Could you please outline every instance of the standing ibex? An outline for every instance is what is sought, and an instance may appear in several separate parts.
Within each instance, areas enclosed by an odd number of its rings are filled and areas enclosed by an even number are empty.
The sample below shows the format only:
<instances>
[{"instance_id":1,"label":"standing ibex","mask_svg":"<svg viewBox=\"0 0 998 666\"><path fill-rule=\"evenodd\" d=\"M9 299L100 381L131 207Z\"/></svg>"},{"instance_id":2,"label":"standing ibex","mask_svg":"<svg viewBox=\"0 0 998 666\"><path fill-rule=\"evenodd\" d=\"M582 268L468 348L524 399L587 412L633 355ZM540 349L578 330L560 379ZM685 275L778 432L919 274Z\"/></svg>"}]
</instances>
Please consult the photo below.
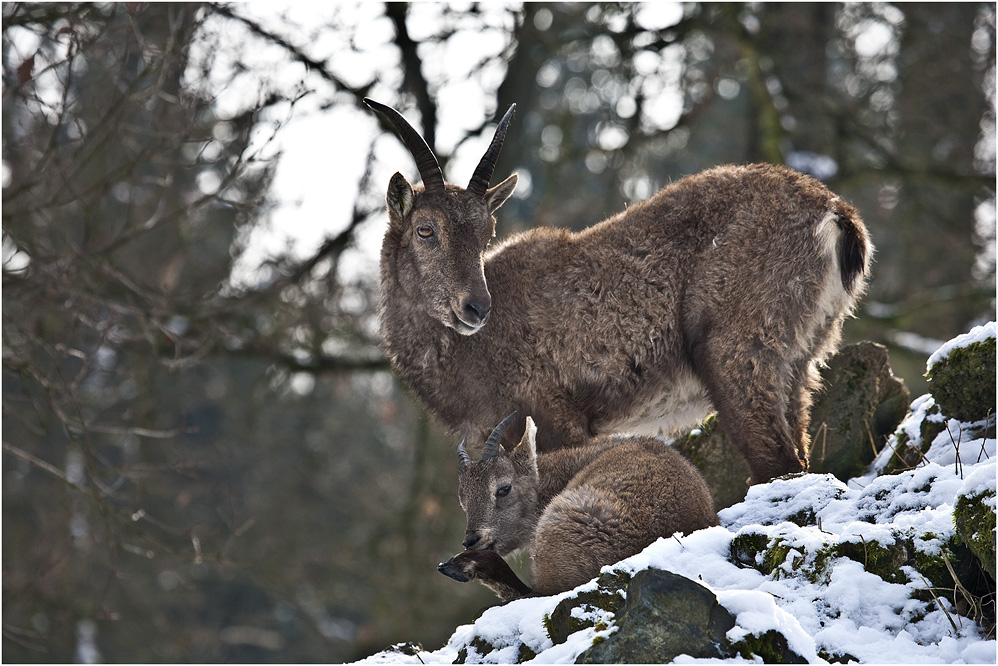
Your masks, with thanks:
<instances>
[{"instance_id":1,"label":"standing ibex","mask_svg":"<svg viewBox=\"0 0 998 666\"><path fill-rule=\"evenodd\" d=\"M755 482L807 468L810 393L816 381L816 365L837 348L842 324L864 288L872 247L856 210L809 176L771 165L723 166L674 182L649 199L577 234L561 228L534 228L487 249L496 227L493 214L514 191L516 174L490 189L489 184L514 106L505 114L467 189L444 183L436 158L419 135L394 108L364 100L394 124L415 159L424 185L414 190L399 172L392 177L387 194L389 221L381 255L381 325L388 356L401 377L439 420L472 441L478 441L510 410L532 415L539 427L538 450L584 445L597 435L621 432L671 432L694 425L716 409L726 434L747 460Z\"/></svg>"},{"instance_id":2,"label":"standing ibex","mask_svg":"<svg viewBox=\"0 0 998 666\"><path fill-rule=\"evenodd\" d=\"M535 426L528 416L522 441L511 450L502 447L503 430L513 418L512 414L489 435L480 462L470 460L463 443L459 447L459 499L468 519L464 551L437 567L443 573L462 582L477 578L506 601L531 593L547 595L569 590L597 576L601 568L637 553L659 538L692 531L719 524L709 490L699 472L675 450L657 439L645 437L610 439L586 446L540 454L535 451ZM523 584L502 558L522 548L531 551L533 563L533 589Z\"/></svg>"}]
</instances>

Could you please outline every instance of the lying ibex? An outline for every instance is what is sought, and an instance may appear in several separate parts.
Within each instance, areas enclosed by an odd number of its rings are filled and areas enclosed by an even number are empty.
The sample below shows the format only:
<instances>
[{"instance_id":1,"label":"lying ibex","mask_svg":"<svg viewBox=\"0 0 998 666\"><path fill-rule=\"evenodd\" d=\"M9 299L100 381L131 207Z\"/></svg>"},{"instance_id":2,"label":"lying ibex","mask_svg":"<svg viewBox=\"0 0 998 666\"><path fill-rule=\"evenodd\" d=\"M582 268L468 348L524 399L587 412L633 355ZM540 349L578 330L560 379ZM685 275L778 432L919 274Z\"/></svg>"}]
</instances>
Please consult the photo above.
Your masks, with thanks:
<instances>
[{"instance_id":1,"label":"lying ibex","mask_svg":"<svg viewBox=\"0 0 998 666\"><path fill-rule=\"evenodd\" d=\"M489 189L489 182L514 107L505 114L467 189L444 183L436 158L416 131L393 108L365 99L395 125L418 165L424 188L414 190L399 172L391 178L387 195L389 222L381 255L381 326L388 356L400 376L439 420L471 441L478 441L510 410L532 415L539 427L538 450L584 445L598 435L622 432L668 433L695 425L715 409L727 436L746 458L755 482L807 468L810 393L816 381L816 365L837 348L842 324L864 288L872 247L856 210L809 176L771 165L723 166L683 179L601 223L577 233L558 228L534 228L487 249L496 227L493 214L514 191L516 174Z\"/></svg>"},{"instance_id":2,"label":"lying ibex","mask_svg":"<svg viewBox=\"0 0 998 666\"><path fill-rule=\"evenodd\" d=\"M548 595L569 590L597 576L601 568L637 553L660 537L669 537L678 532L686 534L719 523L710 493L698 471L678 453L659 440L648 437L609 439L590 445L540 454L535 453L535 426L528 416L522 441L511 450L502 447L503 431L512 419L512 414L490 434L480 462L471 461L463 442L459 447L459 499L468 519L464 551L437 567L441 572L462 582L477 578L506 601L528 594ZM533 589L523 584L502 558L522 548L531 551L533 563Z\"/></svg>"}]
</instances>

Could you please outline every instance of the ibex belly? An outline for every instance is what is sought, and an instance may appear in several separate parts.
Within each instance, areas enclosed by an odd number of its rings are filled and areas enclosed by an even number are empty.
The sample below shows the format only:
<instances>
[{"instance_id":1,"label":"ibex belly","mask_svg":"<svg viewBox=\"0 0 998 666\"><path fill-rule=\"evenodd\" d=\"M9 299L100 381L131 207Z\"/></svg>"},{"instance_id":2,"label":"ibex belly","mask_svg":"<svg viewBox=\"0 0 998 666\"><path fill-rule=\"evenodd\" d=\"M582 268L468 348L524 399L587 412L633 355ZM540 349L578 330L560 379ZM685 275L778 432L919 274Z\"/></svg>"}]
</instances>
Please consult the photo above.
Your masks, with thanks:
<instances>
[{"instance_id":1,"label":"ibex belly","mask_svg":"<svg viewBox=\"0 0 998 666\"><path fill-rule=\"evenodd\" d=\"M704 420L714 409L703 383L689 371L677 374L663 391L636 401L628 412L617 417L594 421L593 425L598 435L628 433L655 436L660 434L669 435L695 426Z\"/></svg>"}]
</instances>

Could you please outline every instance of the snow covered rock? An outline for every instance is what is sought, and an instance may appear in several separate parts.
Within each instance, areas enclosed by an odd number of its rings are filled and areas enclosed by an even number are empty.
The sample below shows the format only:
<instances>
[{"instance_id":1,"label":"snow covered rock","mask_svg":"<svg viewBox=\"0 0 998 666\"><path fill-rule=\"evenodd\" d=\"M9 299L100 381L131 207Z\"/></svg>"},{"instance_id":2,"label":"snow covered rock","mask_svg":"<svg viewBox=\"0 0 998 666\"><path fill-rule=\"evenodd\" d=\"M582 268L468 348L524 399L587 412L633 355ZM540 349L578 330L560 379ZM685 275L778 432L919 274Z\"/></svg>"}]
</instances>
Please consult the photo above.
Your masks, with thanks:
<instances>
[{"instance_id":1,"label":"snow covered rock","mask_svg":"<svg viewBox=\"0 0 998 666\"><path fill-rule=\"evenodd\" d=\"M728 662L995 663L995 580L996 440L992 388L989 409L961 420L938 406L932 394L916 398L898 429L864 475L844 482L829 474L800 474L750 488L745 500L720 512L721 526L659 540L634 557L604 568L600 578L556 596L521 599L488 609L474 623L457 628L447 645L435 651L389 650L372 656L364 662L453 663L565 663L608 660L689 663ZM712 628L715 653L698 652L691 642L678 655L666 637L653 638L666 617L679 625L710 608L714 598L719 606ZM959 358L969 346L995 339L992 327L944 345L945 358ZM703 591L696 610L667 610L672 587ZM614 645L624 647L637 643L643 653L612 652ZM897 449L918 452L909 459L896 455Z\"/></svg>"},{"instance_id":2,"label":"snow covered rock","mask_svg":"<svg viewBox=\"0 0 998 666\"><path fill-rule=\"evenodd\" d=\"M930 385L930 392L944 415L963 421L979 421L995 411L996 379L996 355L995 322L990 322L956 338L942 347L927 360L927 375Z\"/></svg>"},{"instance_id":3,"label":"snow covered rock","mask_svg":"<svg viewBox=\"0 0 998 666\"><path fill-rule=\"evenodd\" d=\"M597 642L578 658L577 663L667 663L682 655L698 658L718 658L733 657L738 653L725 636L735 625L735 620L729 612L720 606L715 595L705 587L687 578L660 569L650 568L636 572L627 585L625 600L614 621L617 630L601 641Z\"/></svg>"}]
</instances>

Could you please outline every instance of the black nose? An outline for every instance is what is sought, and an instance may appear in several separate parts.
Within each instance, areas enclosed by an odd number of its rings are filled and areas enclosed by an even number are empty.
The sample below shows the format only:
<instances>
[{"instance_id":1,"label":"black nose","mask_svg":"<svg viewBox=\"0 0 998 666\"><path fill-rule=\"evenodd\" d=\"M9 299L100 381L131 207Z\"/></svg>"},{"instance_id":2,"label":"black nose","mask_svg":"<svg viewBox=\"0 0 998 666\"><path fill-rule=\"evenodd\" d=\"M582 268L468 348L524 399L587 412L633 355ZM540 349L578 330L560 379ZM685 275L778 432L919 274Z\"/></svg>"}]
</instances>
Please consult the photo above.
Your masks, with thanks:
<instances>
[{"instance_id":1,"label":"black nose","mask_svg":"<svg viewBox=\"0 0 998 666\"><path fill-rule=\"evenodd\" d=\"M481 538L478 534L474 534L467 536L462 545L465 549L469 549L478 542L479 542Z\"/></svg>"},{"instance_id":2,"label":"black nose","mask_svg":"<svg viewBox=\"0 0 998 666\"><path fill-rule=\"evenodd\" d=\"M469 298L463 304L462 310L464 315L465 321L471 324L483 324L489 316L491 305L490 300L475 298Z\"/></svg>"}]
</instances>

